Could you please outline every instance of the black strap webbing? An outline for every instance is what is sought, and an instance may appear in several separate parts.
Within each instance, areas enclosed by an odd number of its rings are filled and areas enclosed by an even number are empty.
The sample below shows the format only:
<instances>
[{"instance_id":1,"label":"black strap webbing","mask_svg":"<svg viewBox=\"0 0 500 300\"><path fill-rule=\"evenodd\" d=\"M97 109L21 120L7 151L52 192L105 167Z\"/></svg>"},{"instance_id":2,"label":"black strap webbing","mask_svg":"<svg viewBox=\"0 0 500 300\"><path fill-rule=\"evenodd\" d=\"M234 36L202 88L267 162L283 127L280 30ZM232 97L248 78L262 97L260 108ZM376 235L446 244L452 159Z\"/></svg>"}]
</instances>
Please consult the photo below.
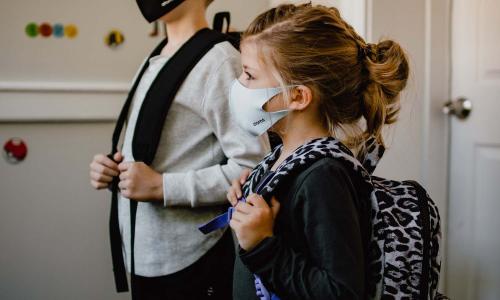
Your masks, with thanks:
<instances>
[{"instance_id":1,"label":"black strap webbing","mask_svg":"<svg viewBox=\"0 0 500 300\"><path fill-rule=\"evenodd\" d=\"M231 19L230 12L226 11L222 11L224 12L219 12L215 14L213 21L213 30L223 33L227 36L227 40L237 49L240 49L241 32L238 32L230 31ZM226 25L225 30L224 28L224 21Z\"/></svg>"},{"instance_id":2,"label":"black strap webbing","mask_svg":"<svg viewBox=\"0 0 500 300\"><path fill-rule=\"evenodd\" d=\"M213 30L223 33L228 33L230 28L230 22L231 20L230 13L226 11L222 12L220 12L216 13L213 20L213 24L212 26ZM227 25L226 30L223 29L224 23L225 20Z\"/></svg>"},{"instance_id":3,"label":"black strap webbing","mask_svg":"<svg viewBox=\"0 0 500 300\"><path fill-rule=\"evenodd\" d=\"M149 165L154 159L167 114L178 90L190 72L199 61L214 45L228 39L225 35L205 28L199 31L184 44L168 61L160 71L147 92L139 113L132 143L132 150L135 161L141 161ZM115 178L112 185L112 198L109 227L113 266L116 288L118 292L128 291L128 286L122 250L122 241L119 227L118 214L118 179ZM138 85L144 73L149 66L149 59L144 65L136 79L119 116L113 135L111 156L118 151L118 142L130 108L131 103ZM134 256L135 224L135 219L137 208L137 201L130 200L131 232L131 274L135 275ZM151 54L150 58L159 54L168 41L164 39ZM135 297L132 290L132 297Z\"/></svg>"}]
</instances>

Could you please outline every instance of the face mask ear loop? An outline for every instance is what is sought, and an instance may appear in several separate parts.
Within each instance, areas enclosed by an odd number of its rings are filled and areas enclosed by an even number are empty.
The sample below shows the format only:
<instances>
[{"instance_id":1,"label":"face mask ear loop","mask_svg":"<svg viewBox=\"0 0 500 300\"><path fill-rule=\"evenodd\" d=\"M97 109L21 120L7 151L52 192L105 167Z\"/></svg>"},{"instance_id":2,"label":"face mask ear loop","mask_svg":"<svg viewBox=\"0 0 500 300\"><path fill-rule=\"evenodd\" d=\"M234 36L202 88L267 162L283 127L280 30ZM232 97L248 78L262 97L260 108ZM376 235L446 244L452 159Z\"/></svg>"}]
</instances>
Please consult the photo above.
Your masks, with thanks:
<instances>
[{"instance_id":1,"label":"face mask ear loop","mask_svg":"<svg viewBox=\"0 0 500 300\"><path fill-rule=\"evenodd\" d=\"M287 117L290 115L288 115L283 118L286 120L286 125L280 130L279 134L283 136L287 135L288 131L290 127L290 118ZM286 100L288 99L283 98L283 101L286 107L286 110L291 111L288 107L288 105ZM286 86L286 88L290 89L296 87L300 85L288 85L290 86ZM291 93L287 93L290 95L291 97Z\"/></svg>"}]
</instances>

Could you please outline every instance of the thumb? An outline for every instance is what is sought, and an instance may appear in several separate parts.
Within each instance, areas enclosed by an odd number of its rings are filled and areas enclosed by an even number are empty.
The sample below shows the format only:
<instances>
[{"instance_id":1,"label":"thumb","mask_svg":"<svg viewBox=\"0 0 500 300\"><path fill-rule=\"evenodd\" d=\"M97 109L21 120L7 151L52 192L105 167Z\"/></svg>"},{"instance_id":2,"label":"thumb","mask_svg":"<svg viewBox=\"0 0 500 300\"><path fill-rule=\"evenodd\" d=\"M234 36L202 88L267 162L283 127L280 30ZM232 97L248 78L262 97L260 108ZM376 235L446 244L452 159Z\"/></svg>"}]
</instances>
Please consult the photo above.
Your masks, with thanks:
<instances>
[{"instance_id":1,"label":"thumb","mask_svg":"<svg viewBox=\"0 0 500 300\"><path fill-rule=\"evenodd\" d=\"M273 196L271 200L271 209L273 216L274 220L275 219L278 213L280 208L280 204L277 200L276 197Z\"/></svg>"},{"instance_id":2,"label":"thumb","mask_svg":"<svg viewBox=\"0 0 500 300\"><path fill-rule=\"evenodd\" d=\"M251 170L250 169L246 169L241 173L240 178L240 182L242 185L245 184L245 183L251 172Z\"/></svg>"},{"instance_id":3,"label":"thumb","mask_svg":"<svg viewBox=\"0 0 500 300\"><path fill-rule=\"evenodd\" d=\"M113 155L113 160L114 158L115 162L121 162L123 160L123 156L121 152L119 151L117 152Z\"/></svg>"}]
</instances>

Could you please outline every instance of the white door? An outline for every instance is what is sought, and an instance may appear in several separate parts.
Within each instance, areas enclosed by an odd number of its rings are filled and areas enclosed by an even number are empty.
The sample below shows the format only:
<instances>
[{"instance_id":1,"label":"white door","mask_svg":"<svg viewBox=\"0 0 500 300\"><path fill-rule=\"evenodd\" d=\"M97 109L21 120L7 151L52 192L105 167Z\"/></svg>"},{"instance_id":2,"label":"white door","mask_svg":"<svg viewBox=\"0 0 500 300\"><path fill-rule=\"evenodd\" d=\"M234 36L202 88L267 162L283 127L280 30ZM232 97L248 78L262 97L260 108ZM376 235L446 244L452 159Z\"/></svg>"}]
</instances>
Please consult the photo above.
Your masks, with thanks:
<instances>
[{"instance_id":1,"label":"white door","mask_svg":"<svg viewBox=\"0 0 500 300\"><path fill-rule=\"evenodd\" d=\"M470 116L463 121L451 116L450 173L447 281L447 290L452 299L500 299L500 17L500 0L455 0L452 6L452 71L451 90L452 98L465 97L471 101L473 107Z\"/></svg>"}]
</instances>

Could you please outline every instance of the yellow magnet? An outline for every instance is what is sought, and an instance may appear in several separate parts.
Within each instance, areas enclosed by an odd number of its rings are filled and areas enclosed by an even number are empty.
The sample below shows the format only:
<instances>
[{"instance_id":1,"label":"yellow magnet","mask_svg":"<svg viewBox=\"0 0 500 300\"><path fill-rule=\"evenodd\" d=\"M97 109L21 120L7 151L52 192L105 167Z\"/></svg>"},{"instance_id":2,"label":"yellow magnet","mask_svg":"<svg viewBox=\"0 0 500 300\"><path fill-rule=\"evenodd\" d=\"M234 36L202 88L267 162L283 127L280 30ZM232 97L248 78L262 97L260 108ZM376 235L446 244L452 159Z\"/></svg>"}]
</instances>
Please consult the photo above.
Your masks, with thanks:
<instances>
[{"instance_id":1,"label":"yellow magnet","mask_svg":"<svg viewBox=\"0 0 500 300\"><path fill-rule=\"evenodd\" d=\"M78 34L78 29L75 25L71 24L65 26L64 31L65 36L71 39L75 38Z\"/></svg>"},{"instance_id":2,"label":"yellow magnet","mask_svg":"<svg viewBox=\"0 0 500 300\"><path fill-rule=\"evenodd\" d=\"M109 47L113 49L118 47L119 46L124 43L125 39L124 35L118 30L112 30L105 38L105 42Z\"/></svg>"}]
</instances>

